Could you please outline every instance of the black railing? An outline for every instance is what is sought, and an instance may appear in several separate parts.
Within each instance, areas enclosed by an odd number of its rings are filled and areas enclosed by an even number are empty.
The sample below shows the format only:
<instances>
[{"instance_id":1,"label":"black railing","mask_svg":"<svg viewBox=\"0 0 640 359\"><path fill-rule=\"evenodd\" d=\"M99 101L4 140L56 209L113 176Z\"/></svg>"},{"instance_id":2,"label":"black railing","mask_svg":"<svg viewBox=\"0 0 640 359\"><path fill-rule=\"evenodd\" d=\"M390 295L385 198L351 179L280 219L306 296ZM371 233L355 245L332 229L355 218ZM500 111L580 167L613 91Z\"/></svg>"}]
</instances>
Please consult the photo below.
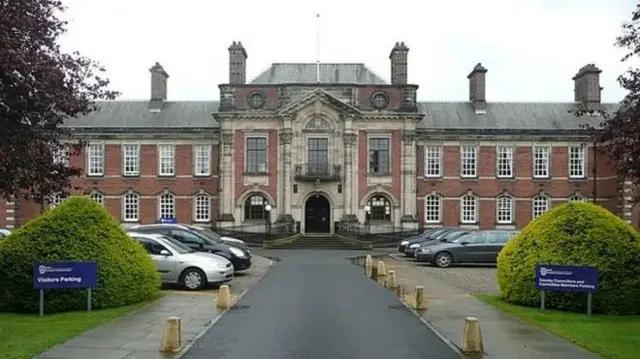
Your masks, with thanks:
<instances>
[{"instance_id":1,"label":"black railing","mask_svg":"<svg viewBox=\"0 0 640 359\"><path fill-rule=\"evenodd\" d=\"M338 165L311 163L306 164L299 164L295 166L295 175L296 179L301 180L314 180L318 179L323 180L339 180L341 173L341 167L342 166Z\"/></svg>"},{"instance_id":2,"label":"black railing","mask_svg":"<svg viewBox=\"0 0 640 359\"><path fill-rule=\"evenodd\" d=\"M297 233L296 224L292 222L280 223L274 223L268 224L266 222L258 222L229 227L215 227L211 229L222 236L226 236L242 240L250 246L262 246L264 240L272 240L289 237Z\"/></svg>"},{"instance_id":3,"label":"black railing","mask_svg":"<svg viewBox=\"0 0 640 359\"><path fill-rule=\"evenodd\" d=\"M366 241L371 242L373 247L391 247L396 246L398 242L405 238L415 236L423 232L418 229L409 229L401 227L397 227L392 224L386 223L372 223L368 224L354 223L346 223L342 222L337 224L336 233L344 236L362 241Z\"/></svg>"}]
</instances>

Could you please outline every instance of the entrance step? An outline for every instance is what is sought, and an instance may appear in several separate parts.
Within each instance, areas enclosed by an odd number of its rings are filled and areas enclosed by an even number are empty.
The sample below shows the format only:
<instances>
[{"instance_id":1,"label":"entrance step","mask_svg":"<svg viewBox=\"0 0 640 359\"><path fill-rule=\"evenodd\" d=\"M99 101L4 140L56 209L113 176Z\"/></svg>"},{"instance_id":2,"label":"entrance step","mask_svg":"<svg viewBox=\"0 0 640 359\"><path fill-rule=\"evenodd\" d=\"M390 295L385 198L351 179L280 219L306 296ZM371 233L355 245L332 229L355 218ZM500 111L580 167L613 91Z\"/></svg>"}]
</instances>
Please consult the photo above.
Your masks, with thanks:
<instances>
[{"instance_id":1,"label":"entrance step","mask_svg":"<svg viewBox=\"0 0 640 359\"><path fill-rule=\"evenodd\" d=\"M363 244L347 241L337 236L322 234L303 234L295 240L289 243L278 244L276 248L287 249L363 249Z\"/></svg>"}]
</instances>

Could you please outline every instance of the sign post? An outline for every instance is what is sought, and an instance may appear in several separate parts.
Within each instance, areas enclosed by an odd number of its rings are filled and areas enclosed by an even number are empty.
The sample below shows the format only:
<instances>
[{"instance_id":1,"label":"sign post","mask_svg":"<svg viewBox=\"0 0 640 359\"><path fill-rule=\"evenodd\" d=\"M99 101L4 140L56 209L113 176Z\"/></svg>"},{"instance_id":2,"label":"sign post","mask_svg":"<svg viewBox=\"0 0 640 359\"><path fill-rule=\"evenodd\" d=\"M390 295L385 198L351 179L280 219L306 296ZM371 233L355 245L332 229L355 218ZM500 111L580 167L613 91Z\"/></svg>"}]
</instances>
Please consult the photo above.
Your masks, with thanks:
<instances>
[{"instance_id":1,"label":"sign post","mask_svg":"<svg viewBox=\"0 0 640 359\"><path fill-rule=\"evenodd\" d=\"M39 315L44 316L44 289L87 289L87 311L91 311L92 293L92 288L97 287L97 274L98 270L96 262L41 262L33 264L33 279L34 289L39 289Z\"/></svg>"},{"instance_id":2,"label":"sign post","mask_svg":"<svg viewBox=\"0 0 640 359\"><path fill-rule=\"evenodd\" d=\"M592 310L592 294L598 290L599 284L599 272L595 267L583 266L548 265L538 264L535 269L536 284L536 288L540 290L541 302L540 306L543 311L545 308L545 291L558 291L583 292L587 293L587 314L591 316Z\"/></svg>"}]
</instances>

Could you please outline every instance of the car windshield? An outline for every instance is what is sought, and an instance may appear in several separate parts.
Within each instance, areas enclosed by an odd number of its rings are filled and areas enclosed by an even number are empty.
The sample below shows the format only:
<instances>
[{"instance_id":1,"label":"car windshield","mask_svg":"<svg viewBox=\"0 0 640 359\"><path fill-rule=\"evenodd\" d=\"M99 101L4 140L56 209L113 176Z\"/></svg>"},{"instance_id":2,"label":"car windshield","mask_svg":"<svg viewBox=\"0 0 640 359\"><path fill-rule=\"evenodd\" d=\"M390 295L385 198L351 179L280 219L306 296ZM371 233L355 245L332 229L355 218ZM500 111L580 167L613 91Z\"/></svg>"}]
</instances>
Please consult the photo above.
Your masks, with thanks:
<instances>
[{"instance_id":1,"label":"car windshield","mask_svg":"<svg viewBox=\"0 0 640 359\"><path fill-rule=\"evenodd\" d=\"M190 226L188 227L191 229L193 229L197 231L202 234L209 239L214 242L222 242L221 237L220 235L214 232L209 229L200 227Z\"/></svg>"},{"instance_id":2,"label":"car windshield","mask_svg":"<svg viewBox=\"0 0 640 359\"><path fill-rule=\"evenodd\" d=\"M180 242L170 237L163 235L158 235L158 237L162 239L164 241L163 245L165 245L169 247L176 252L180 254L192 253L196 251L194 250Z\"/></svg>"}]
</instances>

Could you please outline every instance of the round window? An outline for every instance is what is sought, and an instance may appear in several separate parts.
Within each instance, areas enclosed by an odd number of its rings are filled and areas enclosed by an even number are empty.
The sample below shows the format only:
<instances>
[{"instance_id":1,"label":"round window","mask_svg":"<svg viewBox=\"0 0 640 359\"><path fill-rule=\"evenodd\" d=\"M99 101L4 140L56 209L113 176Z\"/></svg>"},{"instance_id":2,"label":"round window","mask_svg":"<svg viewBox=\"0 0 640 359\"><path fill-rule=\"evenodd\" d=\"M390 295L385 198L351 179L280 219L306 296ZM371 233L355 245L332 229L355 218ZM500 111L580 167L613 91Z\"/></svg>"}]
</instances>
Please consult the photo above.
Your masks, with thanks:
<instances>
[{"instance_id":1,"label":"round window","mask_svg":"<svg viewBox=\"0 0 640 359\"><path fill-rule=\"evenodd\" d=\"M249 106L254 109L258 109L262 108L265 104L265 98L263 94L259 92L254 92L256 93L252 93L249 97Z\"/></svg>"},{"instance_id":2,"label":"round window","mask_svg":"<svg viewBox=\"0 0 640 359\"><path fill-rule=\"evenodd\" d=\"M382 93L377 93L373 95L372 100L372 104L374 108L380 110L386 108L388 105L388 98L386 94Z\"/></svg>"}]
</instances>

